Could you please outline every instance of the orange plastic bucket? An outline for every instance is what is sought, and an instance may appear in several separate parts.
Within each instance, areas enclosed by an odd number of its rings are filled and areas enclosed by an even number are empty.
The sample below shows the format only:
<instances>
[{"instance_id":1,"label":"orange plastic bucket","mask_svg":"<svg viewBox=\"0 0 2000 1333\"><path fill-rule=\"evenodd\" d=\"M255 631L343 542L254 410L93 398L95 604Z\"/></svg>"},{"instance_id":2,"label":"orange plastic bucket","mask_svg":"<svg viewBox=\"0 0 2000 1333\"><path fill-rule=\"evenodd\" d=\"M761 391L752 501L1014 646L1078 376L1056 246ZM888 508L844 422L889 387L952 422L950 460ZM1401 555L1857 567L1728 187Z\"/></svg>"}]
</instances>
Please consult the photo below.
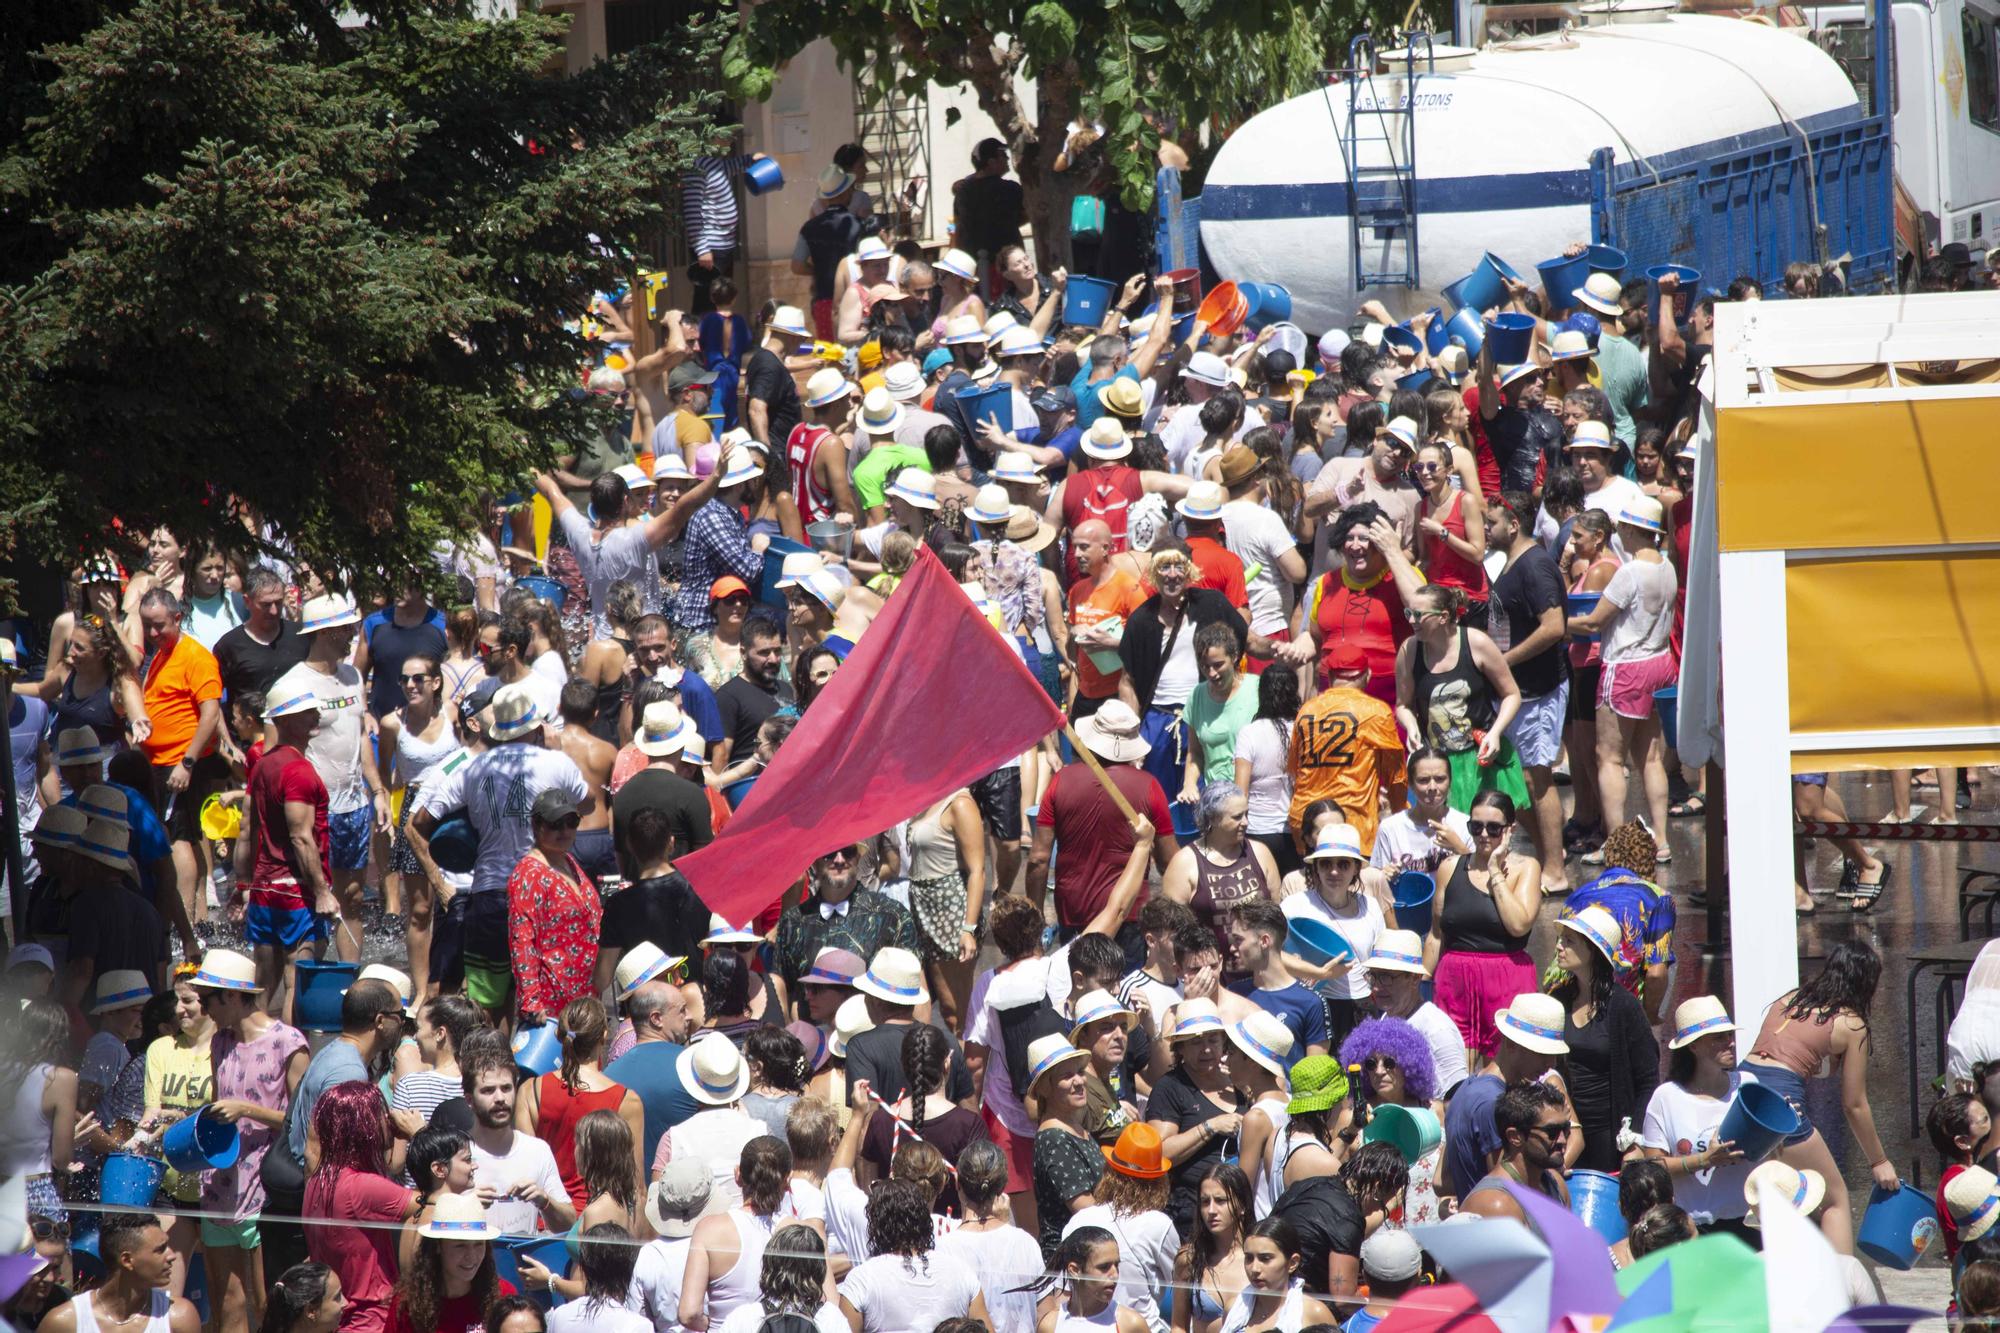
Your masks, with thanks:
<instances>
[{"instance_id":1,"label":"orange plastic bucket","mask_svg":"<svg viewBox=\"0 0 2000 1333\"><path fill-rule=\"evenodd\" d=\"M1224 281L1207 293L1197 312L1197 321L1206 325L1210 333L1219 336L1227 336L1242 326L1249 313L1249 301L1233 282Z\"/></svg>"}]
</instances>

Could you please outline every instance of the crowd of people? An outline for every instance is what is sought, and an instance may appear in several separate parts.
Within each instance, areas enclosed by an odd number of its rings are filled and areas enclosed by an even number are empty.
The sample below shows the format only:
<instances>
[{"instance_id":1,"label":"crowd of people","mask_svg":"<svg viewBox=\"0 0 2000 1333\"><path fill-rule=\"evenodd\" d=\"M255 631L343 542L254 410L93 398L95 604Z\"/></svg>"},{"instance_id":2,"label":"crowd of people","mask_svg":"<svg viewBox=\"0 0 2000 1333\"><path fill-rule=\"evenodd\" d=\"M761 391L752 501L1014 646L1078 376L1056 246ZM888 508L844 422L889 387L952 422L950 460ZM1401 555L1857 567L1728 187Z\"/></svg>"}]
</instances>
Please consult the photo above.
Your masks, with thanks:
<instances>
[{"instance_id":1,"label":"crowd of people","mask_svg":"<svg viewBox=\"0 0 2000 1333\"><path fill-rule=\"evenodd\" d=\"M813 299L745 314L710 250L696 312L649 311L645 292L604 294L586 389L619 424L483 507L473 535L413 564L371 605L254 524L236 544L153 530L146 549L85 559L9 718L32 882L0 985L8 996L0 1175L25 1175L40 1268L4 1310L20 1329L194 1331L188 1281L198 1259L211 1333L459 1333L607 1327L623 1333L1248 1332L1370 1328L1439 1269L1408 1228L1456 1216L1526 1217L1511 1185L1568 1201L1570 1172L1614 1174L1629 1230L1615 1263L1718 1229L1757 1243L1756 1180L1775 1179L1849 1256L1855 1208L1806 1089L1836 1069L1848 1142L1893 1189L1866 1082L1879 957L1842 943L1797 990L1738 1024L1716 996L1671 994L1676 898L1660 884L1671 820L1701 813L1704 783L1675 756L1656 697L1676 683L1700 378L1719 297L1597 273L1570 293L1509 285L1505 309L1534 320L1533 354L1503 365L1370 307L1314 344L1278 326L1219 335L1191 314L1173 277L1132 276L1092 323L1072 323L1066 272L1037 270L999 157L983 150L958 194L960 247L929 255L868 219L857 154L827 168L796 259ZM715 840L919 559L939 561L1073 724L1000 768L819 857L785 899L741 923L716 915L674 863ZM1950 1170L1937 1195L1967 1311L2000 1304L1995 1056L1968 1027L1929 1131ZM97 1187L112 1157L157 1155L166 1130L197 1113L236 1131L229 1163L167 1172L142 1206L107 1207ZM1760 1162L1717 1133L1743 1083L1774 1090L1800 1115L1799 1131ZM1865 912L1889 884L1889 865L1852 843L1840 895ZM306 979L326 960L357 965L333 1011L306 1018ZM1824 778L1799 781L1802 813L1841 817ZM399 966L358 964L385 924Z\"/></svg>"}]
</instances>

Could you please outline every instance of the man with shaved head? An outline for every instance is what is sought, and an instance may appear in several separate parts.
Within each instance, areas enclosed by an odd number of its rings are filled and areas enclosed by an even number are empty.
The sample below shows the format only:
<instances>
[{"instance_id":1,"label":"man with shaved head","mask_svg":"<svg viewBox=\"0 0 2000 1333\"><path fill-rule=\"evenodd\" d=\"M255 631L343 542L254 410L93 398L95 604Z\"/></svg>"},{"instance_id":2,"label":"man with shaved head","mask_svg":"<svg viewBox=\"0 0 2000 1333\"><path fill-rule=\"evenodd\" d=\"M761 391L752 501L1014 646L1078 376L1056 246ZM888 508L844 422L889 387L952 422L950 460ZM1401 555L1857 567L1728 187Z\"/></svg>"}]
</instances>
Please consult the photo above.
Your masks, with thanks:
<instances>
[{"instance_id":1,"label":"man with shaved head","mask_svg":"<svg viewBox=\"0 0 2000 1333\"><path fill-rule=\"evenodd\" d=\"M1073 675L1069 710L1073 721L1094 714L1104 701L1116 696L1122 674L1118 653L1125 619L1146 600L1149 593L1130 566L1130 557L1114 554L1112 529L1103 520L1092 518L1079 523L1071 533L1071 553L1080 575L1068 595Z\"/></svg>"}]
</instances>

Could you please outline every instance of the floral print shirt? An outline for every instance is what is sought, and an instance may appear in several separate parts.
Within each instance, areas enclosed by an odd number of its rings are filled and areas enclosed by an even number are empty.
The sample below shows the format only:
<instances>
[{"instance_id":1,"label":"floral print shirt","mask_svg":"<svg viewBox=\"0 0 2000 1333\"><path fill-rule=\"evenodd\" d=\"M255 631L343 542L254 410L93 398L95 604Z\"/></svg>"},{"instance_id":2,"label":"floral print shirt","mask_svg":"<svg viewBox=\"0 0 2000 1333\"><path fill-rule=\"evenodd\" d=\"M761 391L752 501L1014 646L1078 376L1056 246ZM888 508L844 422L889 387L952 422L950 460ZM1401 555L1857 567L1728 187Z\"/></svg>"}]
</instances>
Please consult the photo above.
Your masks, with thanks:
<instances>
[{"instance_id":1,"label":"floral print shirt","mask_svg":"<svg viewBox=\"0 0 2000 1333\"><path fill-rule=\"evenodd\" d=\"M565 879L531 852L516 864L508 883L510 951L519 1010L556 1018L570 1001L591 993L603 906L595 886L572 855L566 858L570 879Z\"/></svg>"}]
</instances>

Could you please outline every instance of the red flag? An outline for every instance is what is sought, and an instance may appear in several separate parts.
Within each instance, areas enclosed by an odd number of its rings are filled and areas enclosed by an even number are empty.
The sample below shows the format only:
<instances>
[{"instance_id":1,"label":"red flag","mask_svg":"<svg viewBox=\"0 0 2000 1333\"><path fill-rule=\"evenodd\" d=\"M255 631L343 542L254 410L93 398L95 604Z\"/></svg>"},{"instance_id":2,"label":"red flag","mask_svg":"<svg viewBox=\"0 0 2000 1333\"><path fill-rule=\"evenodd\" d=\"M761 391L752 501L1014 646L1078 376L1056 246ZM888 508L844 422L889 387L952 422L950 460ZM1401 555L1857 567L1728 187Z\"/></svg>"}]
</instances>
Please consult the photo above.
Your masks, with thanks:
<instances>
[{"instance_id":1,"label":"red flag","mask_svg":"<svg viewBox=\"0 0 2000 1333\"><path fill-rule=\"evenodd\" d=\"M748 921L773 903L822 853L889 828L1030 749L1063 721L1063 715L1011 647L928 550L919 547L919 559L761 776L726 828L710 845L675 862L711 909L729 921Z\"/></svg>"}]
</instances>

